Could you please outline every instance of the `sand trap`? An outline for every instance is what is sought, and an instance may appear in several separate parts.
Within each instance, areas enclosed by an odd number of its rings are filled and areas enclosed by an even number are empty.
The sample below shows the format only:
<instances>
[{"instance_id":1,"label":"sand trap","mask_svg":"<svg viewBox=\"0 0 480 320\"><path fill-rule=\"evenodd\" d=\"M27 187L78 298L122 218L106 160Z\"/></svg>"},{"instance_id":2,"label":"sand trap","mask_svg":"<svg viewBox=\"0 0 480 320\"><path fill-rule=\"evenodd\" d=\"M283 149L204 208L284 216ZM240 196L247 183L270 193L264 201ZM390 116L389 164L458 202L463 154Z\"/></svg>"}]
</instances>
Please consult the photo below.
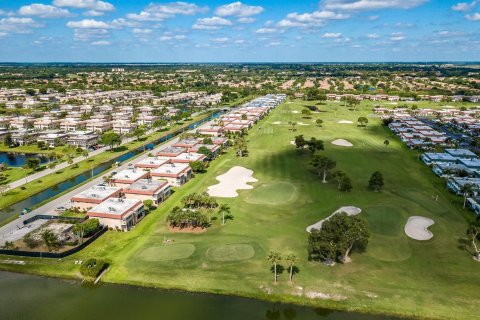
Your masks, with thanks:
<instances>
[{"instance_id":1,"label":"sand trap","mask_svg":"<svg viewBox=\"0 0 480 320\"><path fill-rule=\"evenodd\" d=\"M331 142L331 143L337 146L348 147L353 147L353 144L346 140L342 139L338 139Z\"/></svg>"},{"instance_id":2,"label":"sand trap","mask_svg":"<svg viewBox=\"0 0 480 320\"><path fill-rule=\"evenodd\" d=\"M292 111L292 113L297 114L301 112L294 110L296 111Z\"/></svg>"},{"instance_id":3,"label":"sand trap","mask_svg":"<svg viewBox=\"0 0 480 320\"><path fill-rule=\"evenodd\" d=\"M271 123L275 125L279 125L282 123L280 121L276 121L276 122Z\"/></svg>"},{"instance_id":4,"label":"sand trap","mask_svg":"<svg viewBox=\"0 0 480 320\"><path fill-rule=\"evenodd\" d=\"M306 124L302 122L298 122L297 125L304 126L308 126L311 124Z\"/></svg>"},{"instance_id":5,"label":"sand trap","mask_svg":"<svg viewBox=\"0 0 480 320\"><path fill-rule=\"evenodd\" d=\"M338 213L343 212L347 213L348 216L353 216L358 215L362 211L360 208L352 206L345 206L347 207L342 207L335 211L333 214L326 218L306 228L306 231L310 233L312 229L317 229L317 230L321 229L323 222L329 219L333 216Z\"/></svg>"},{"instance_id":6,"label":"sand trap","mask_svg":"<svg viewBox=\"0 0 480 320\"><path fill-rule=\"evenodd\" d=\"M423 241L431 239L433 237L433 233L427 229L436 222L432 219L424 217L418 216L413 216L408 219L404 229L407 236L413 239Z\"/></svg>"},{"instance_id":7,"label":"sand trap","mask_svg":"<svg viewBox=\"0 0 480 320\"><path fill-rule=\"evenodd\" d=\"M291 143L290 144L294 146L296 146L296 144L294 140L289 142Z\"/></svg>"},{"instance_id":8,"label":"sand trap","mask_svg":"<svg viewBox=\"0 0 480 320\"><path fill-rule=\"evenodd\" d=\"M340 124L352 124L355 122L351 121L345 120L341 120L337 122Z\"/></svg>"},{"instance_id":9,"label":"sand trap","mask_svg":"<svg viewBox=\"0 0 480 320\"><path fill-rule=\"evenodd\" d=\"M237 190L241 189L244 190L249 189L253 189L253 186L247 184L259 181L251 176L253 176L253 171L240 166L236 166L231 168L228 172L219 176L218 175L216 179L220 182L217 184L209 187L207 191L209 195L216 197L232 198L238 196Z\"/></svg>"}]
</instances>

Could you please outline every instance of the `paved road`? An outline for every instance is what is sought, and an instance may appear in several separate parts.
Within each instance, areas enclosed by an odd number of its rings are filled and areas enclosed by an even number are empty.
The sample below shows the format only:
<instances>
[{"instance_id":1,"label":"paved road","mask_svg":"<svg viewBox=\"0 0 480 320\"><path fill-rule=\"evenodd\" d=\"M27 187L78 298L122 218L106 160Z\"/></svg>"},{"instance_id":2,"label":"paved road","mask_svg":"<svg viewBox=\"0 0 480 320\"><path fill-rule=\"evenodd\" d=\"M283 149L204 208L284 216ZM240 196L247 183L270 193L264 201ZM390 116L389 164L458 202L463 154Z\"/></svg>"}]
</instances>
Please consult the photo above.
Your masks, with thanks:
<instances>
[{"instance_id":1,"label":"paved road","mask_svg":"<svg viewBox=\"0 0 480 320\"><path fill-rule=\"evenodd\" d=\"M19 239L26 233L25 229L29 232L40 226L34 225L28 228L25 228L24 221L33 217L34 216L43 214L58 215L55 209L60 206L70 207L70 199L75 195L93 186L103 183L103 176L108 172L104 172L103 174L89 182L79 187L74 189L69 192L22 216L0 228L0 245L4 245L5 241L14 241ZM121 171L128 168L130 164L133 164L148 157L148 153L154 152L167 146L171 146L180 139L177 137L166 142L160 145L152 151L146 152L140 156L129 161L114 169L109 170ZM210 121L190 131L190 132L194 132L199 128L211 125L212 121Z\"/></svg>"}]
</instances>

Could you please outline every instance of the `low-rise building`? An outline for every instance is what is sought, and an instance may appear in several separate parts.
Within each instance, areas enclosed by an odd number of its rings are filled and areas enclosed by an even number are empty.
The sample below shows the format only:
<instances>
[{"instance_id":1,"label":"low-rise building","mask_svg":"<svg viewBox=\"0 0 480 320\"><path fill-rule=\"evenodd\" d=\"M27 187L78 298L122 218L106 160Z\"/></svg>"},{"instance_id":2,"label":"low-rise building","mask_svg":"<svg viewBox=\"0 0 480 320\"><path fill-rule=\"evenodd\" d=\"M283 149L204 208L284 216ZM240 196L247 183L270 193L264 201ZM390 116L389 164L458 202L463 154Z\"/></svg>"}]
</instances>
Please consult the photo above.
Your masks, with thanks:
<instances>
[{"instance_id":1,"label":"low-rise building","mask_svg":"<svg viewBox=\"0 0 480 320\"><path fill-rule=\"evenodd\" d=\"M114 186L121 187L126 187L141 179L144 179L149 177L149 172L147 171L139 170L134 168L132 169L127 169L117 173L112 176L111 181Z\"/></svg>"},{"instance_id":2,"label":"low-rise building","mask_svg":"<svg viewBox=\"0 0 480 320\"><path fill-rule=\"evenodd\" d=\"M176 147L166 147L158 151L156 155L160 157L168 157L172 158L177 156L187 151L187 149L186 148Z\"/></svg>"},{"instance_id":3,"label":"low-rise building","mask_svg":"<svg viewBox=\"0 0 480 320\"><path fill-rule=\"evenodd\" d=\"M90 209L87 213L88 218L94 218L98 219L101 225L121 231L127 231L141 220L144 215L144 205L142 201L134 199L110 198Z\"/></svg>"},{"instance_id":4,"label":"low-rise building","mask_svg":"<svg viewBox=\"0 0 480 320\"><path fill-rule=\"evenodd\" d=\"M161 179L165 179L173 186L179 187L186 183L192 176L192 171L189 165L185 163L173 163L169 164L165 164L151 171L152 178Z\"/></svg>"},{"instance_id":5,"label":"low-rise building","mask_svg":"<svg viewBox=\"0 0 480 320\"><path fill-rule=\"evenodd\" d=\"M127 187L123 189L123 193L125 194L125 198L130 199L137 199L143 201L148 200L152 200L155 205L157 205L165 200L170 194L171 192L170 183L166 180L141 179Z\"/></svg>"},{"instance_id":6,"label":"low-rise building","mask_svg":"<svg viewBox=\"0 0 480 320\"><path fill-rule=\"evenodd\" d=\"M95 186L90 188L83 191L71 198L71 207L76 208L82 211L89 210L97 205L110 198L116 198L120 197L121 192L122 188L103 186Z\"/></svg>"},{"instance_id":7,"label":"low-rise building","mask_svg":"<svg viewBox=\"0 0 480 320\"><path fill-rule=\"evenodd\" d=\"M199 161L204 161L206 160L206 156L202 154L191 152L187 152L189 153L183 153L177 156L172 158L171 161L173 163L187 163Z\"/></svg>"},{"instance_id":8,"label":"low-rise building","mask_svg":"<svg viewBox=\"0 0 480 320\"><path fill-rule=\"evenodd\" d=\"M138 162L133 165L137 168L148 169L154 169L159 167L171 161L171 157L148 157Z\"/></svg>"}]
</instances>

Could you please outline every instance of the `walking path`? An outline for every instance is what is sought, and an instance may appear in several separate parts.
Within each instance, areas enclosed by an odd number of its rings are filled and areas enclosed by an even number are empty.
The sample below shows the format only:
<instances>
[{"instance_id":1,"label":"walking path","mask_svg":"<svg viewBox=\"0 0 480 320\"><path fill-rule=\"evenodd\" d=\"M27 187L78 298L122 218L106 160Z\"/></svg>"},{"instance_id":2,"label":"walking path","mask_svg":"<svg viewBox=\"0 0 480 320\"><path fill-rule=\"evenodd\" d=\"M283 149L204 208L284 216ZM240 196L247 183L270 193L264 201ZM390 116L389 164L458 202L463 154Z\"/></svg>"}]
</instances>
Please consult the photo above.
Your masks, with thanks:
<instances>
[{"instance_id":1,"label":"walking path","mask_svg":"<svg viewBox=\"0 0 480 320\"><path fill-rule=\"evenodd\" d=\"M21 234L27 233L39 226L33 225L26 227L24 221L38 215L60 215L55 209L58 207L63 207L70 208L70 199L75 195L85 190L101 183L103 183L103 176L112 170L119 171L128 169L132 164L147 158L149 153L154 153L165 147L170 146L178 142L179 138L178 136L160 145L156 148L124 163L120 166L114 169L111 169L90 181L51 201L38 208L35 209L25 215L21 216L0 228L0 247L7 241L15 241L21 238ZM209 121L188 132L195 132L200 128L210 126L214 121Z\"/></svg>"}]
</instances>

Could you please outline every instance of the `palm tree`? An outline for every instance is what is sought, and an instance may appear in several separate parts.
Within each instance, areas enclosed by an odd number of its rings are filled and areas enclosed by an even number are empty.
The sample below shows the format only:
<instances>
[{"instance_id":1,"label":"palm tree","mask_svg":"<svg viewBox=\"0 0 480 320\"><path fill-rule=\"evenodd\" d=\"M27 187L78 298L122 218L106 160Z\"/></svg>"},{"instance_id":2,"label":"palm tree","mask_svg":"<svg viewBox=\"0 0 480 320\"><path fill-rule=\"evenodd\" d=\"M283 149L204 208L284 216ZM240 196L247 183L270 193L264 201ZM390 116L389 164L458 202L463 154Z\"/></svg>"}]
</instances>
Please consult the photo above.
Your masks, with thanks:
<instances>
[{"instance_id":1,"label":"palm tree","mask_svg":"<svg viewBox=\"0 0 480 320\"><path fill-rule=\"evenodd\" d=\"M112 176L110 175L107 175L103 176L103 182L108 185L111 185L112 183Z\"/></svg>"},{"instance_id":2,"label":"palm tree","mask_svg":"<svg viewBox=\"0 0 480 320\"><path fill-rule=\"evenodd\" d=\"M227 204L221 204L219 208L219 213L223 214L222 215L222 225L226 224L225 223L225 214L230 214L230 206Z\"/></svg>"},{"instance_id":3,"label":"palm tree","mask_svg":"<svg viewBox=\"0 0 480 320\"><path fill-rule=\"evenodd\" d=\"M82 154L84 158L88 158L89 154L88 150L84 150L82 153Z\"/></svg>"},{"instance_id":4,"label":"palm tree","mask_svg":"<svg viewBox=\"0 0 480 320\"><path fill-rule=\"evenodd\" d=\"M472 195L472 194L474 190L474 185L472 184L467 183L461 187L460 192L463 194L464 198L463 205L463 209L465 209L466 205L467 198Z\"/></svg>"},{"instance_id":5,"label":"palm tree","mask_svg":"<svg viewBox=\"0 0 480 320\"><path fill-rule=\"evenodd\" d=\"M293 253L288 255L287 255L285 259L288 262L290 271L289 276L289 282L292 282L293 276L293 269L295 262L296 264L297 258Z\"/></svg>"},{"instance_id":6,"label":"palm tree","mask_svg":"<svg viewBox=\"0 0 480 320\"><path fill-rule=\"evenodd\" d=\"M267 259L273 266L274 268L274 283L277 283L277 265L281 262L282 258L280 253L278 251L274 250L268 254Z\"/></svg>"},{"instance_id":7,"label":"palm tree","mask_svg":"<svg viewBox=\"0 0 480 320\"><path fill-rule=\"evenodd\" d=\"M475 250L475 257L479 259L480 253L476 244L476 240L480 232L479 227L475 226L476 225L472 225L468 228L467 232L467 236L468 238L471 242Z\"/></svg>"}]
</instances>

